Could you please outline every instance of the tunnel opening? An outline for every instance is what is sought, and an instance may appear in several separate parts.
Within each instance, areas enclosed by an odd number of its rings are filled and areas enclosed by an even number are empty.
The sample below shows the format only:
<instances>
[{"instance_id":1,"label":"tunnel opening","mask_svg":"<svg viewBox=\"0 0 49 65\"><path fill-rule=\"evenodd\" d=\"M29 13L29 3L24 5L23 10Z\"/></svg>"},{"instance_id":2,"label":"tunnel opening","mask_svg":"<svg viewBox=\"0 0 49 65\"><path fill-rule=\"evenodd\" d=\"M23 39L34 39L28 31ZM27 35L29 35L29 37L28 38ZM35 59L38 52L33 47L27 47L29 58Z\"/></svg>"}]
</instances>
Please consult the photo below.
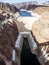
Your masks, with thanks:
<instances>
[{"instance_id":1,"label":"tunnel opening","mask_svg":"<svg viewBox=\"0 0 49 65\"><path fill-rule=\"evenodd\" d=\"M32 54L29 46L28 39L26 38L24 38L22 49L20 58L21 62L20 61L21 65L40 65L40 64L36 56L36 54Z\"/></svg>"}]
</instances>

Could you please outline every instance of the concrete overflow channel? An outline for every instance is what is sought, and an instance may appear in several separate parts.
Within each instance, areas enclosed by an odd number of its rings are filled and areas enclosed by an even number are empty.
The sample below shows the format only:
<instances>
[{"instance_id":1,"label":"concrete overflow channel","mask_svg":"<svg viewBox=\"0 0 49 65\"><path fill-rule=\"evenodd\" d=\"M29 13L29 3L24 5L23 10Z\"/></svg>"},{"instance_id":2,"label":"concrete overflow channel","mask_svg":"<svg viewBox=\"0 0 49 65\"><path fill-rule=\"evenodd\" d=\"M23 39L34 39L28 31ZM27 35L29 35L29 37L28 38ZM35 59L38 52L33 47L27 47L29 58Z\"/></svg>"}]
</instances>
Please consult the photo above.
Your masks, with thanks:
<instances>
[{"instance_id":1,"label":"concrete overflow channel","mask_svg":"<svg viewBox=\"0 0 49 65\"><path fill-rule=\"evenodd\" d=\"M17 55L18 53L19 60L19 64L17 65L21 65L21 62L20 64L21 60L20 59L22 47L23 46L23 42L24 38L27 38L28 40L31 52L33 54L37 55L37 50L38 46L37 48L37 43L35 42L33 36L32 38L31 32L19 32L18 38L17 39L15 43L15 48L17 49L17 53L16 53L15 49L13 49L12 54L12 60L14 63L17 58ZM46 53L46 51L44 51L43 47L41 50L41 54L42 54L38 59L41 64L42 65L44 65L49 59L49 53ZM43 60L45 60L43 64L43 61L40 62L41 59L39 58L43 58Z\"/></svg>"},{"instance_id":2,"label":"concrete overflow channel","mask_svg":"<svg viewBox=\"0 0 49 65\"><path fill-rule=\"evenodd\" d=\"M37 45L33 38L31 34L31 32L20 32L17 39L15 43L15 47L17 50L17 51L19 58L19 62L20 64L18 65L22 64L20 62L20 56L23 44L23 39L26 38L27 38L29 43L30 49L32 54L37 54L36 49L37 49ZM12 61L15 62L16 58L16 53L14 49L13 48L12 57Z\"/></svg>"}]
</instances>

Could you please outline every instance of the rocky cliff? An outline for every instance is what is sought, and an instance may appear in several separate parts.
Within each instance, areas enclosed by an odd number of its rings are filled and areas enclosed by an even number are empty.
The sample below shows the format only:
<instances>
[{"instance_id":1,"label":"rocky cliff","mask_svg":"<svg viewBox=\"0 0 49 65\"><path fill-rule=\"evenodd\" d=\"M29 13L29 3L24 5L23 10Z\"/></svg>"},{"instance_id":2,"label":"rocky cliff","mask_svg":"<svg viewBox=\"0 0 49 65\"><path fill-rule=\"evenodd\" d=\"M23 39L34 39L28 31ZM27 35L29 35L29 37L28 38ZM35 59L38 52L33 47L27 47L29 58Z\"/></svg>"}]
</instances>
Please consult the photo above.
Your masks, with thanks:
<instances>
[{"instance_id":1,"label":"rocky cliff","mask_svg":"<svg viewBox=\"0 0 49 65\"><path fill-rule=\"evenodd\" d=\"M9 65L13 65L12 62L12 51L15 47L15 42L17 38L19 33L18 30L17 26L14 20L12 20L12 17L11 19L9 18L13 16L13 14L19 11L14 5L7 3L1 3L0 1L0 65ZM18 64L17 59L14 65L19 65ZM12 15L10 15L11 12ZM9 19L10 19L10 20L9 21ZM6 64L6 63L7 63L8 64Z\"/></svg>"},{"instance_id":2,"label":"rocky cliff","mask_svg":"<svg viewBox=\"0 0 49 65\"><path fill-rule=\"evenodd\" d=\"M14 12L20 11L13 5L8 3L4 3L0 2L0 12L4 12L2 11L7 12L11 12L16 13Z\"/></svg>"},{"instance_id":3,"label":"rocky cliff","mask_svg":"<svg viewBox=\"0 0 49 65\"><path fill-rule=\"evenodd\" d=\"M29 5L25 5L19 8L22 9L30 10L36 13L40 14L44 12L49 12L49 6L45 5L33 4L34 5L30 4Z\"/></svg>"}]
</instances>

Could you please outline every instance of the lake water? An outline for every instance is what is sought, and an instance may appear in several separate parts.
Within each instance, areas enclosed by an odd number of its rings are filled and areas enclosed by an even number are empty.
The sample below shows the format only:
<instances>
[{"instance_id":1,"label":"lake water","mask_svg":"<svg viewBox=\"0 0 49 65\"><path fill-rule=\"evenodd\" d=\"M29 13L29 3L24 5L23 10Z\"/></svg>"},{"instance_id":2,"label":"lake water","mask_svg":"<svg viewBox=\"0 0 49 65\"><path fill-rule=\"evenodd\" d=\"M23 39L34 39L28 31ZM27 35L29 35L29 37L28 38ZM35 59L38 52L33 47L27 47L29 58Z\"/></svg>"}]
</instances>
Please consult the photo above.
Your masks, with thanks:
<instances>
[{"instance_id":1,"label":"lake water","mask_svg":"<svg viewBox=\"0 0 49 65\"><path fill-rule=\"evenodd\" d=\"M18 13L22 16L32 16L30 12L25 11L21 11Z\"/></svg>"}]
</instances>

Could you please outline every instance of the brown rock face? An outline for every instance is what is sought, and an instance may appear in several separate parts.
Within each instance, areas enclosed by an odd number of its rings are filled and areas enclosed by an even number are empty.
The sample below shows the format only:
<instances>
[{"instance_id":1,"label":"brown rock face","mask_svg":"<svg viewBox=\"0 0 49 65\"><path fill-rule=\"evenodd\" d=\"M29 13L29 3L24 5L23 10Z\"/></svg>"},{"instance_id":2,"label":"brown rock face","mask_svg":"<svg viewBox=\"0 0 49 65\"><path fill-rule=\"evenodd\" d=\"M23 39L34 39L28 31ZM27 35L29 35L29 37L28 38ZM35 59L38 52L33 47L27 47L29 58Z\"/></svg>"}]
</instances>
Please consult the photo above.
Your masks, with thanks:
<instances>
[{"instance_id":1,"label":"brown rock face","mask_svg":"<svg viewBox=\"0 0 49 65\"><path fill-rule=\"evenodd\" d=\"M48 16L49 13L44 13L43 15L42 13L41 19L40 19L33 24L32 30L33 34L38 42L38 43L42 43L47 42L49 41L49 14ZM47 15L46 16L46 14L47 14Z\"/></svg>"},{"instance_id":2,"label":"brown rock face","mask_svg":"<svg viewBox=\"0 0 49 65\"><path fill-rule=\"evenodd\" d=\"M2 61L4 60L0 61L0 65L4 65L2 64L6 65L4 61Z\"/></svg>"},{"instance_id":3,"label":"brown rock face","mask_svg":"<svg viewBox=\"0 0 49 65\"><path fill-rule=\"evenodd\" d=\"M1 14L7 19L11 18L10 17L10 14L4 12L4 13Z\"/></svg>"},{"instance_id":4,"label":"brown rock face","mask_svg":"<svg viewBox=\"0 0 49 65\"><path fill-rule=\"evenodd\" d=\"M12 61L12 49L14 48L16 39L17 39L18 33L17 25L16 25L14 21L12 23L8 21L7 23L2 25L3 28L0 27L0 54L4 56L5 56L8 61ZM1 65L1 64L0 63L0 65Z\"/></svg>"},{"instance_id":5,"label":"brown rock face","mask_svg":"<svg viewBox=\"0 0 49 65\"><path fill-rule=\"evenodd\" d=\"M6 13L2 13L4 14L0 14L0 22L6 20L4 19L9 19L10 17L10 15Z\"/></svg>"},{"instance_id":6,"label":"brown rock face","mask_svg":"<svg viewBox=\"0 0 49 65\"><path fill-rule=\"evenodd\" d=\"M46 63L45 64L45 65L49 65L49 62L48 62Z\"/></svg>"},{"instance_id":7,"label":"brown rock face","mask_svg":"<svg viewBox=\"0 0 49 65\"><path fill-rule=\"evenodd\" d=\"M46 51L46 55L48 53L49 54L49 13L48 12L46 12L41 15L41 18L38 21L34 22L33 27L32 27L32 32L36 42L37 42L37 46L38 46L37 53L38 53L38 57L41 64L43 62L44 63L44 65L49 65L49 63L47 63L45 62L46 59L44 59L44 57L42 56L44 52L41 53L41 49L43 49L44 51ZM43 60L41 60L42 58ZM47 60L49 62L49 60ZM49 55L48 56L49 57ZM44 62L43 62L44 61Z\"/></svg>"},{"instance_id":8,"label":"brown rock face","mask_svg":"<svg viewBox=\"0 0 49 65\"><path fill-rule=\"evenodd\" d=\"M0 2L0 8L1 12L2 10L6 12L10 12L14 13L18 11L20 11L13 5L8 3L4 3Z\"/></svg>"},{"instance_id":9,"label":"brown rock face","mask_svg":"<svg viewBox=\"0 0 49 65\"><path fill-rule=\"evenodd\" d=\"M0 21L4 21L5 19L5 15L4 17L1 13L0 16Z\"/></svg>"},{"instance_id":10,"label":"brown rock face","mask_svg":"<svg viewBox=\"0 0 49 65\"><path fill-rule=\"evenodd\" d=\"M1 3L0 1L0 65L4 65L4 64L8 65L12 65L12 50L15 49L15 42L19 33L18 30L17 26L15 22L15 21L10 22L10 21L7 20L7 19L11 18L10 17L10 13L17 13L15 12L19 11L14 5L6 3ZM19 64L18 63L18 60L16 60L14 64L15 65ZM6 20L8 21L6 23ZM5 62L6 62L6 63L5 64Z\"/></svg>"},{"instance_id":11,"label":"brown rock face","mask_svg":"<svg viewBox=\"0 0 49 65\"><path fill-rule=\"evenodd\" d=\"M44 12L49 12L49 6L46 6L38 4L27 4L29 5L24 5L19 8L20 9L25 9L30 10L36 13L40 14Z\"/></svg>"}]
</instances>

